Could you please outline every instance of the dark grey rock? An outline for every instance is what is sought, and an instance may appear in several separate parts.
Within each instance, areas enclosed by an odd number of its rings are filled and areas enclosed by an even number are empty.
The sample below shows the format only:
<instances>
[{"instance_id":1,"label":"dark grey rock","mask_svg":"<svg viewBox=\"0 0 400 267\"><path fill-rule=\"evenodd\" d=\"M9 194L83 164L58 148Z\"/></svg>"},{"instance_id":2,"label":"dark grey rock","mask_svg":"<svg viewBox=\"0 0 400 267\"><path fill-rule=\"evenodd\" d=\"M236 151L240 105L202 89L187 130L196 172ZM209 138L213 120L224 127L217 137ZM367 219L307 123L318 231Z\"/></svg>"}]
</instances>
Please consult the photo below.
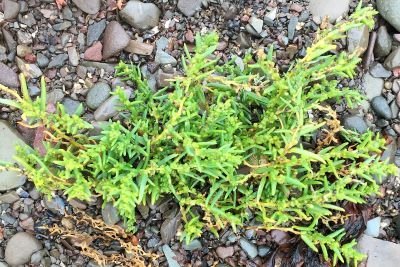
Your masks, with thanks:
<instances>
[{"instance_id":1,"label":"dark grey rock","mask_svg":"<svg viewBox=\"0 0 400 267\"><path fill-rule=\"evenodd\" d=\"M46 254L47 254L46 250L40 250L32 254L31 258L30 263L36 265L40 265L41 261Z\"/></svg>"},{"instance_id":2,"label":"dark grey rock","mask_svg":"<svg viewBox=\"0 0 400 267\"><path fill-rule=\"evenodd\" d=\"M337 0L333 1L319 0L310 0L309 5L309 9L313 16L319 17L322 18L326 16L328 16L331 23L336 21L338 18L347 14L349 10L349 7L351 0Z\"/></svg>"},{"instance_id":3,"label":"dark grey rock","mask_svg":"<svg viewBox=\"0 0 400 267\"><path fill-rule=\"evenodd\" d=\"M400 6L400 0L377 0L376 2L378 10L381 16L389 23L398 31L400 31L400 18L399 14Z\"/></svg>"},{"instance_id":4,"label":"dark grey rock","mask_svg":"<svg viewBox=\"0 0 400 267\"><path fill-rule=\"evenodd\" d=\"M364 90L368 100L372 100L374 97L379 96L380 96L384 87L384 80L380 78L376 78L371 75L371 74L368 73L364 75L362 83L362 87Z\"/></svg>"},{"instance_id":5,"label":"dark grey rock","mask_svg":"<svg viewBox=\"0 0 400 267\"><path fill-rule=\"evenodd\" d=\"M69 61L72 66L77 66L79 63L80 57L75 47L68 47L67 51L68 53Z\"/></svg>"},{"instance_id":6,"label":"dark grey rock","mask_svg":"<svg viewBox=\"0 0 400 267\"><path fill-rule=\"evenodd\" d=\"M64 66L65 62L68 58L68 55L66 54L59 54L52 58L49 64L48 63L48 68L58 68Z\"/></svg>"},{"instance_id":7,"label":"dark grey rock","mask_svg":"<svg viewBox=\"0 0 400 267\"><path fill-rule=\"evenodd\" d=\"M155 58L155 62L158 64L163 65L171 64L169 65L176 66L177 64L177 60L172 56L165 52L161 50L157 50Z\"/></svg>"},{"instance_id":8,"label":"dark grey rock","mask_svg":"<svg viewBox=\"0 0 400 267\"><path fill-rule=\"evenodd\" d=\"M296 16L292 16L289 21L288 28L288 36L289 40L293 40L296 29L296 27L298 23L298 17Z\"/></svg>"},{"instance_id":9,"label":"dark grey rock","mask_svg":"<svg viewBox=\"0 0 400 267\"><path fill-rule=\"evenodd\" d=\"M386 69L385 69L383 65L377 62L374 62L370 67L369 71L372 76L376 78L389 78L392 74L391 72Z\"/></svg>"},{"instance_id":10,"label":"dark grey rock","mask_svg":"<svg viewBox=\"0 0 400 267\"><path fill-rule=\"evenodd\" d=\"M3 5L4 15L4 19L7 20L11 20L17 18L18 15L20 11L20 6L17 2L9 0L4 0Z\"/></svg>"},{"instance_id":11,"label":"dark grey rock","mask_svg":"<svg viewBox=\"0 0 400 267\"><path fill-rule=\"evenodd\" d=\"M363 119L363 118L359 116L353 115L354 116L349 116L344 118L343 123L343 125L345 129L354 130L361 134L365 133L368 129L368 127L366 123Z\"/></svg>"},{"instance_id":12,"label":"dark grey rock","mask_svg":"<svg viewBox=\"0 0 400 267\"><path fill-rule=\"evenodd\" d=\"M178 211L178 214L175 215L165 219L165 220L162 224L160 230L161 237L163 242L166 244L168 244L175 236L177 232L178 227L181 222L181 215Z\"/></svg>"},{"instance_id":13,"label":"dark grey rock","mask_svg":"<svg viewBox=\"0 0 400 267\"><path fill-rule=\"evenodd\" d=\"M92 15L98 13L100 9L101 5L101 0L89 0L91 1L85 0L72 0L73 3L80 9L84 12Z\"/></svg>"},{"instance_id":14,"label":"dark grey rock","mask_svg":"<svg viewBox=\"0 0 400 267\"><path fill-rule=\"evenodd\" d=\"M258 251L256 245L255 245L244 238L240 238L239 243L240 246L248 256L250 259L254 259L258 254Z\"/></svg>"},{"instance_id":15,"label":"dark grey rock","mask_svg":"<svg viewBox=\"0 0 400 267\"><path fill-rule=\"evenodd\" d=\"M389 122L387 120L383 119L378 119L376 122L376 126L380 128L383 128L389 125Z\"/></svg>"},{"instance_id":16,"label":"dark grey rock","mask_svg":"<svg viewBox=\"0 0 400 267\"><path fill-rule=\"evenodd\" d=\"M62 90L60 89L55 89L47 93L47 103L55 105L56 103L61 102L64 97L64 94Z\"/></svg>"},{"instance_id":17,"label":"dark grey rock","mask_svg":"<svg viewBox=\"0 0 400 267\"><path fill-rule=\"evenodd\" d=\"M392 118L392 113L390 108L385 98L381 96L377 96L371 100L371 106L374 111L378 117L384 118L389 120L390 119Z\"/></svg>"},{"instance_id":18,"label":"dark grey rock","mask_svg":"<svg viewBox=\"0 0 400 267\"><path fill-rule=\"evenodd\" d=\"M259 246L258 249L258 256L263 257L267 256L270 251L271 251L271 248L270 248L266 246Z\"/></svg>"},{"instance_id":19,"label":"dark grey rock","mask_svg":"<svg viewBox=\"0 0 400 267\"><path fill-rule=\"evenodd\" d=\"M71 21L64 21L60 23L58 23L53 25L53 29L56 31L63 31L67 29L72 26L72 25Z\"/></svg>"},{"instance_id":20,"label":"dark grey rock","mask_svg":"<svg viewBox=\"0 0 400 267\"><path fill-rule=\"evenodd\" d=\"M390 69L388 70L392 70L395 68L400 67L400 47L398 47L393 51L392 51L386 59L384 63L385 68Z\"/></svg>"},{"instance_id":21,"label":"dark grey rock","mask_svg":"<svg viewBox=\"0 0 400 267\"><path fill-rule=\"evenodd\" d=\"M59 214L64 215L65 211L65 205L64 201L61 197L57 196L54 197L50 199L47 197L44 198L44 204L47 209L56 214Z\"/></svg>"},{"instance_id":22,"label":"dark grey rock","mask_svg":"<svg viewBox=\"0 0 400 267\"><path fill-rule=\"evenodd\" d=\"M396 102L397 101L392 101L390 105L390 107L392 114L392 118L394 119L398 117L399 112L399 108Z\"/></svg>"},{"instance_id":23,"label":"dark grey rock","mask_svg":"<svg viewBox=\"0 0 400 267\"><path fill-rule=\"evenodd\" d=\"M180 12L182 12L185 16L190 17L194 15L197 11L201 10L202 0L179 0L177 6Z\"/></svg>"},{"instance_id":24,"label":"dark grey rock","mask_svg":"<svg viewBox=\"0 0 400 267\"><path fill-rule=\"evenodd\" d=\"M63 19L73 21L74 19L72 11L69 7L70 6L65 6L62 11L63 17Z\"/></svg>"},{"instance_id":25,"label":"dark grey rock","mask_svg":"<svg viewBox=\"0 0 400 267\"><path fill-rule=\"evenodd\" d=\"M36 19L35 19L33 14L32 13L28 13L24 15L19 14L21 15L18 16L18 21L22 24L23 24L29 27L32 27L37 24Z\"/></svg>"},{"instance_id":26,"label":"dark grey rock","mask_svg":"<svg viewBox=\"0 0 400 267\"><path fill-rule=\"evenodd\" d=\"M123 28L118 22L114 21L111 21L107 26L105 30L103 42L103 59L107 59L118 53L124 49L128 44L130 39L128 35Z\"/></svg>"},{"instance_id":27,"label":"dark grey rock","mask_svg":"<svg viewBox=\"0 0 400 267\"><path fill-rule=\"evenodd\" d=\"M184 241L182 246L185 250L189 251L192 251L197 250L202 248L202 244L201 243L198 239L196 239L192 240L189 244L185 244L187 243L185 242Z\"/></svg>"},{"instance_id":28,"label":"dark grey rock","mask_svg":"<svg viewBox=\"0 0 400 267\"><path fill-rule=\"evenodd\" d=\"M394 217L393 220L397 234L397 237L400 237L400 215L398 215Z\"/></svg>"},{"instance_id":29,"label":"dark grey rock","mask_svg":"<svg viewBox=\"0 0 400 267\"><path fill-rule=\"evenodd\" d=\"M348 52L351 53L357 52L358 55L361 55L367 50L369 42L369 28L365 25L358 28L356 28L349 30L347 37L348 45Z\"/></svg>"},{"instance_id":30,"label":"dark grey rock","mask_svg":"<svg viewBox=\"0 0 400 267\"><path fill-rule=\"evenodd\" d=\"M62 103L67 114L71 115L76 114L81 104L79 101L71 99L72 98L65 98L62 102Z\"/></svg>"},{"instance_id":31,"label":"dark grey rock","mask_svg":"<svg viewBox=\"0 0 400 267\"><path fill-rule=\"evenodd\" d=\"M106 121L111 118L118 114L118 109L121 104L118 97L114 95L109 98L102 104L98 107L94 113L94 117L96 121Z\"/></svg>"},{"instance_id":32,"label":"dark grey rock","mask_svg":"<svg viewBox=\"0 0 400 267\"><path fill-rule=\"evenodd\" d=\"M111 90L110 86L108 84L101 82L100 82L96 84L88 91L88 93L86 97L86 103L89 108L94 110L98 108L101 104L109 98Z\"/></svg>"},{"instance_id":33,"label":"dark grey rock","mask_svg":"<svg viewBox=\"0 0 400 267\"><path fill-rule=\"evenodd\" d=\"M10 52L16 51L17 43L14 39L13 35L8 31L4 28L2 28L3 39L4 39L6 46Z\"/></svg>"},{"instance_id":34,"label":"dark grey rock","mask_svg":"<svg viewBox=\"0 0 400 267\"><path fill-rule=\"evenodd\" d=\"M11 237L11 238L7 243L5 251L5 260L9 265L16 266L26 264L30 262L31 256L33 253L42 249L42 245L36 238L29 234L24 232L20 232Z\"/></svg>"},{"instance_id":35,"label":"dark grey rock","mask_svg":"<svg viewBox=\"0 0 400 267\"><path fill-rule=\"evenodd\" d=\"M391 51L392 47L392 39L387 30L387 26L380 26L377 32L377 37L374 49L375 56L378 57L384 57L388 55Z\"/></svg>"},{"instance_id":36,"label":"dark grey rock","mask_svg":"<svg viewBox=\"0 0 400 267\"><path fill-rule=\"evenodd\" d=\"M102 20L94 23L90 25L89 25L88 29L87 38L87 46L91 46L94 42L99 40L100 37L104 31L106 27L106 20L104 19Z\"/></svg>"},{"instance_id":37,"label":"dark grey rock","mask_svg":"<svg viewBox=\"0 0 400 267\"><path fill-rule=\"evenodd\" d=\"M19 88L20 83L19 82L18 75L10 68L6 65L2 63L0 63L0 84L1 84L8 87L15 88Z\"/></svg>"},{"instance_id":38,"label":"dark grey rock","mask_svg":"<svg viewBox=\"0 0 400 267\"><path fill-rule=\"evenodd\" d=\"M120 15L123 20L135 28L139 30L147 30L152 28L158 25L161 12L155 4L151 3L145 3L138 1L133 0L128 2L125 7L121 10Z\"/></svg>"},{"instance_id":39,"label":"dark grey rock","mask_svg":"<svg viewBox=\"0 0 400 267\"><path fill-rule=\"evenodd\" d=\"M38 61L36 61L39 67L43 68L47 67L49 63L49 59L41 53L39 53L37 54L37 58L36 60Z\"/></svg>"},{"instance_id":40,"label":"dark grey rock","mask_svg":"<svg viewBox=\"0 0 400 267\"><path fill-rule=\"evenodd\" d=\"M114 225L120 221L120 218L117 210L112 203L106 203L103 208L102 211L102 217L105 223L109 225Z\"/></svg>"}]
</instances>

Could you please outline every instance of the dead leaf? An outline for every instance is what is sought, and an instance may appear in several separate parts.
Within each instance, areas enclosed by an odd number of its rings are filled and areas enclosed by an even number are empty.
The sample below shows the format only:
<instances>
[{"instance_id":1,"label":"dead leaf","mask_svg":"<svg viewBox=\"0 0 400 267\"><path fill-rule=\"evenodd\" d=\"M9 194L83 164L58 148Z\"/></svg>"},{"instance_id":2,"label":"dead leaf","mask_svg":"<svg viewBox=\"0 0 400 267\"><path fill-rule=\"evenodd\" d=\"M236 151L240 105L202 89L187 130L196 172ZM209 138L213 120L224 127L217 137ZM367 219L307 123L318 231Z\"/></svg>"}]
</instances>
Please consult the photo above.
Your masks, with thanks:
<instances>
[{"instance_id":1,"label":"dead leaf","mask_svg":"<svg viewBox=\"0 0 400 267\"><path fill-rule=\"evenodd\" d=\"M61 10L63 7L64 6L68 5L67 4L67 2L66 2L67 0L55 0L57 7L57 8Z\"/></svg>"}]
</instances>

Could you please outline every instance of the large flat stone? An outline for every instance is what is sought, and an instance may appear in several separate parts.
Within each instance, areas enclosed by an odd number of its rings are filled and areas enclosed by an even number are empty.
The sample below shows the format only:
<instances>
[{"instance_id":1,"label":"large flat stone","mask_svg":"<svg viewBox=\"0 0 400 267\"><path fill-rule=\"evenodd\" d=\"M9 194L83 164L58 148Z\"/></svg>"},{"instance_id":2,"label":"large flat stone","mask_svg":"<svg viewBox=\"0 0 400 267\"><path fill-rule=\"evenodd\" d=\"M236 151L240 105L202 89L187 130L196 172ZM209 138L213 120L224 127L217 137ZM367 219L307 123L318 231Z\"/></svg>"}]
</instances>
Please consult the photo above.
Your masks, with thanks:
<instances>
[{"instance_id":1,"label":"large flat stone","mask_svg":"<svg viewBox=\"0 0 400 267\"><path fill-rule=\"evenodd\" d=\"M18 145L25 145L25 144L19 135L4 121L0 121L0 161L14 163L15 161L13 158L16 152L15 146ZM21 176L17 173L13 171L4 171L0 173L0 191L4 191L22 186L26 182L26 177Z\"/></svg>"},{"instance_id":2,"label":"large flat stone","mask_svg":"<svg viewBox=\"0 0 400 267\"><path fill-rule=\"evenodd\" d=\"M382 266L387 267L395 267L400 266L400 244L398 244L382 240L365 235L362 235L358 243L358 247L359 251L367 255L367 262L366 267L380 267Z\"/></svg>"}]
</instances>

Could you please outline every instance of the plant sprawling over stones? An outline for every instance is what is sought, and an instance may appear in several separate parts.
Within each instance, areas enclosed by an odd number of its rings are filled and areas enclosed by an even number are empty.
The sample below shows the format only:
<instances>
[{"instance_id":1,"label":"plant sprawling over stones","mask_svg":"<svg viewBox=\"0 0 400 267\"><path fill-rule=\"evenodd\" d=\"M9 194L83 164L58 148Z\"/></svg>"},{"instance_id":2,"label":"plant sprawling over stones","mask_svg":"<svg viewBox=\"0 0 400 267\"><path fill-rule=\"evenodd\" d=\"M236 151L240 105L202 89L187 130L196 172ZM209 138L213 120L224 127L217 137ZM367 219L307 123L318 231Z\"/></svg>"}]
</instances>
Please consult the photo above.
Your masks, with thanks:
<instances>
[{"instance_id":1,"label":"plant sprawling over stones","mask_svg":"<svg viewBox=\"0 0 400 267\"><path fill-rule=\"evenodd\" d=\"M333 227L346 218L342 202L363 203L366 197L379 191L375 180L395 171L395 167L379 161L385 140L371 132L360 135L342 128L334 112L325 102L345 99L350 107L363 99L357 91L346 88L338 89L339 79L352 77L359 59L356 53L328 53L336 48L335 41L344 37L348 30L365 25L372 27L374 11L369 8L358 8L349 21L339 23L332 29L320 32L304 58L300 59L282 76L275 66L273 50L260 50L255 57L249 54L244 59L242 68L235 65L235 59L221 66L213 55L219 39L215 33L196 37L196 46L193 56L187 51L182 63L185 75L172 81L170 88L153 92L143 78L138 67L122 63L117 68L117 76L136 85L135 93L129 98L121 88L114 93L120 98L121 120L107 123L99 135L87 135L92 126L77 115L67 116L61 104L53 114L46 111L45 88L39 98L31 100L22 79L22 97L5 87L1 89L15 96L16 101L2 100L2 103L22 109L24 122L32 127L45 127L45 154L28 147L19 147L17 158L25 173L43 193L50 194L56 190L62 190L70 198L88 200L92 194L100 194L105 202L112 202L132 230L135 226L135 207L139 204L153 203L165 196L173 196L179 204L184 225L181 237L187 241L200 236L205 228L215 233L226 226L235 229L254 217L255 227L268 230L277 229L297 235L313 250L322 252L327 261L329 252L333 254L333 265L338 261L359 261L363 257L354 249L355 241L344 243L345 230Z\"/></svg>"}]
</instances>

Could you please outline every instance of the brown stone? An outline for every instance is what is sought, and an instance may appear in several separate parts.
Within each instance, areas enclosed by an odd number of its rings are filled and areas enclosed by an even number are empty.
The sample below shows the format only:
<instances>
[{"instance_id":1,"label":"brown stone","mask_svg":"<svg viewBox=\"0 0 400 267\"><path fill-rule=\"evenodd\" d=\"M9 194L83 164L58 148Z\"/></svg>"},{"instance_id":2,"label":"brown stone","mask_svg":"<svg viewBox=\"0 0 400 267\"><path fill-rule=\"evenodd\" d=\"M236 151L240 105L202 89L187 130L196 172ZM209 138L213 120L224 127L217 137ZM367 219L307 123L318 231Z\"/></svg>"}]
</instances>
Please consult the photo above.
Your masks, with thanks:
<instances>
[{"instance_id":1,"label":"brown stone","mask_svg":"<svg viewBox=\"0 0 400 267\"><path fill-rule=\"evenodd\" d=\"M135 40L130 40L128 44L125 48L124 50L130 53L141 55L151 55L154 49L154 45Z\"/></svg>"},{"instance_id":2,"label":"brown stone","mask_svg":"<svg viewBox=\"0 0 400 267\"><path fill-rule=\"evenodd\" d=\"M96 61L101 61L102 59L102 50L103 46L101 42L97 42L94 44L86 50L84 54L84 58L85 60Z\"/></svg>"}]
</instances>

